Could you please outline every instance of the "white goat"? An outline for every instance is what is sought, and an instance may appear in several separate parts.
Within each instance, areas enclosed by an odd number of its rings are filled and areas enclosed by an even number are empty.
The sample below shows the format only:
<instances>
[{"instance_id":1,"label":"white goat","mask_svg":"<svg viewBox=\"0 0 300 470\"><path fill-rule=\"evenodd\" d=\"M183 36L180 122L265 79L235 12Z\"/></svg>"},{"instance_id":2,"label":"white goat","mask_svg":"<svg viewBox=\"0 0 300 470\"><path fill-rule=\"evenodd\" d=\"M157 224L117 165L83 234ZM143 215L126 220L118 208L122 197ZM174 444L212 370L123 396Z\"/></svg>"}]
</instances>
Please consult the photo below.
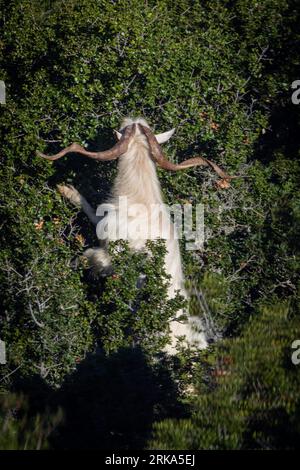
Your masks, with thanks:
<instances>
[{"instance_id":1,"label":"white goat","mask_svg":"<svg viewBox=\"0 0 300 470\"><path fill-rule=\"evenodd\" d=\"M226 182L231 178L216 165L203 157L192 158L179 164L174 164L165 159L160 148L159 144L167 141L173 134L176 129L154 136L145 120L128 118L123 121L120 132L116 133L119 141L112 149L102 152L89 152L77 144L73 144L52 157L39 153L42 157L52 160L60 158L69 152L76 152L98 160L110 160L118 158L118 173L109 200L103 205L99 206L96 214L84 197L72 186L59 186L58 188L62 195L84 211L93 224L97 225L97 232L98 238L104 240L104 248L91 248L83 252L91 265L100 272L110 272L111 268L110 259L106 248L108 241L126 237L132 250L139 250L144 248L147 240L157 238L164 238L166 242L165 270L171 277L171 283L168 292L169 298L175 297L177 290L186 298L188 298L184 283L179 245L168 211L163 203L160 185L156 171L155 163L168 170L178 170L197 165L211 166ZM175 354L178 337L182 337L186 344L204 349L207 345L200 318L189 316L185 323L177 319L183 312L178 312L176 318L170 321L170 344L164 349L168 354ZM99 217L99 211L103 213L109 211L105 217ZM126 211L121 203L126 197ZM131 228L139 228L138 236Z\"/></svg>"}]
</instances>

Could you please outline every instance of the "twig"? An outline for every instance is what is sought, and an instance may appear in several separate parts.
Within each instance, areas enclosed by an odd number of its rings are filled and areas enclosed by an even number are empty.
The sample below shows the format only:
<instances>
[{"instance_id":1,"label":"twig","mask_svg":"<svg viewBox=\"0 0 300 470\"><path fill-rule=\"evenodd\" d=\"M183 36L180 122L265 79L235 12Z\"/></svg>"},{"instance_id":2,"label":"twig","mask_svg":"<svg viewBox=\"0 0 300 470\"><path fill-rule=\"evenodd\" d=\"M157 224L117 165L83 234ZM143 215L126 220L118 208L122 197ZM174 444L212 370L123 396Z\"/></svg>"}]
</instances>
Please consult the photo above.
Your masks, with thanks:
<instances>
[{"instance_id":1,"label":"twig","mask_svg":"<svg viewBox=\"0 0 300 470\"><path fill-rule=\"evenodd\" d=\"M32 307L30 302L29 304L29 310L33 320L37 326L41 327L39 328L43 328L45 327L44 323L39 322L36 318L33 312Z\"/></svg>"},{"instance_id":2,"label":"twig","mask_svg":"<svg viewBox=\"0 0 300 470\"><path fill-rule=\"evenodd\" d=\"M1 377L0 383L7 379L7 378L16 372L22 365L22 364L20 365L12 371L6 375L2 378Z\"/></svg>"}]
</instances>

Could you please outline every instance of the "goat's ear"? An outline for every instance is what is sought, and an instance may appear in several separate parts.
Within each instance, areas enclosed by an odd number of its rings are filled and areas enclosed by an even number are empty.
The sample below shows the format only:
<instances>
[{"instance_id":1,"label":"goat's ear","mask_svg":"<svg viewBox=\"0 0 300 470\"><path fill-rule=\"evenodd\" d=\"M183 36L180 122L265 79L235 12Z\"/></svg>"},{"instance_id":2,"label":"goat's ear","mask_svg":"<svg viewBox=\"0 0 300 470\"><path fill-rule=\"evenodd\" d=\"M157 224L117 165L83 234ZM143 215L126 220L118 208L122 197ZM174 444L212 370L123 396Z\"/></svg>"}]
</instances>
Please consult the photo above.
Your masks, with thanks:
<instances>
[{"instance_id":1,"label":"goat's ear","mask_svg":"<svg viewBox=\"0 0 300 470\"><path fill-rule=\"evenodd\" d=\"M119 132L115 130L116 131L114 131L116 136L119 141L122 136L122 133Z\"/></svg>"},{"instance_id":2,"label":"goat's ear","mask_svg":"<svg viewBox=\"0 0 300 470\"><path fill-rule=\"evenodd\" d=\"M156 134L155 136L158 143L161 144L166 142L171 138L175 131L175 128L174 128L169 131L160 134Z\"/></svg>"}]
</instances>

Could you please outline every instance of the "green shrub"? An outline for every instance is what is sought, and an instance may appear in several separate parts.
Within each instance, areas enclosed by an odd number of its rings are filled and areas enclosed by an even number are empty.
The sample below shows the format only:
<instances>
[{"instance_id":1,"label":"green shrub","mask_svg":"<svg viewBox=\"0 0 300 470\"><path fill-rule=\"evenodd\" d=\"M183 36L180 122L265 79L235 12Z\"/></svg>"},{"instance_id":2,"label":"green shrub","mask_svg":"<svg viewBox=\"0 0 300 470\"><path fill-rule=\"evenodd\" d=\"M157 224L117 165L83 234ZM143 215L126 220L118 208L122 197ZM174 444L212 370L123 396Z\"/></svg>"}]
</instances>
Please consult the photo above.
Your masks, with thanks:
<instances>
[{"instance_id":1,"label":"green shrub","mask_svg":"<svg viewBox=\"0 0 300 470\"><path fill-rule=\"evenodd\" d=\"M61 410L59 410L55 413L51 414L48 413L32 415L28 408L28 402L24 396L20 395L11 394L6 396L0 396L0 450L39 450L49 448L48 438L52 431L61 423L63 418Z\"/></svg>"},{"instance_id":2,"label":"green shrub","mask_svg":"<svg viewBox=\"0 0 300 470\"><path fill-rule=\"evenodd\" d=\"M121 348L141 344L148 358L163 345L165 338L156 332L164 331L168 319L179 308L180 299L165 303L166 280L160 263L164 250L163 246L153 246L153 257L145 268L139 254L130 256L125 248L123 261L116 255L116 263L122 277L111 277L106 282L90 278L80 260L83 248L96 243L95 235L83 216L79 215L61 199L56 190L56 183L72 183L95 205L105 199L116 173L116 164L91 162L76 155L51 164L36 157L36 150L52 153L73 141L101 150L113 145L112 131L125 115L143 115L157 132L176 126L176 136L165 146L167 157L176 162L199 153L206 156L234 175L241 175L226 189L221 189L212 171L199 167L172 174L158 170L164 196L167 203L203 203L205 208L205 243L202 250L187 253L182 242L184 264L188 283L196 289L192 308L208 322L212 340L224 338L234 349L250 330L259 337L264 324L265 305L274 305L269 337L278 338L281 334L279 322L282 302L289 301L292 306L299 302L299 160L299 108L291 103L291 82L298 78L299 11L295 0L175 1L161 0L157 2L90 0L43 1L27 0L0 1L0 74L6 85L7 103L0 108L1 242L0 264L1 316L1 339L6 342L8 363L1 367L2 385L6 390L14 387L16 376L29 377L36 373L53 388L57 388L85 357L99 345L108 355ZM215 415L208 430L199 441L194 417L171 428L178 441L164 441L158 434L157 445L229 447L240 446L281 446L269 430L258 438L241 436L248 427L251 413L260 415L260 407L253 409L250 395L245 398L246 419L229 407L222 415ZM212 382L207 367L217 370L217 359L223 345L211 345L208 362L205 352L198 355L198 362L190 353L182 353L170 366L171 374L178 386L188 413L193 405L186 398L191 381L198 392L202 408L218 402L221 407L240 390L235 377L226 394L222 387L209 398L201 389ZM141 269L148 269L150 281L142 293L135 289L136 277ZM288 318L284 324L285 345L297 338ZM284 408L297 435L295 402L288 411L289 397ZM273 377L265 394L271 397L266 406L273 406L272 387L282 390ZM294 376L299 372L274 364L274 372ZM190 437L181 437L181 425L191 430ZM257 357L251 366L255 372L261 365ZM129 314L131 305L138 305L135 316ZM296 383L287 378L292 394ZM144 300L152 291L149 305ZM218 435L218 426L227 431Z\"/></svg>"},{"instance_id":3,"label":"green shrub","mask_svg":"<svg viewBox=\"0 0 300 470\"><path fill-rule=\"evenodd\" d=\"M300 431L299 422L299 395L300 375L296 365L292 364L291 338L300 336L299 312L292 314L288 304L266 305L249 322L244 332L239 338L225 341L218 349L216 365L211 369L211 381L206 390L201 390L192 402L192 413L190 418L178 421L166 420L156 424L154 430L154 439L151 443L151 448L160 449L254 449L292 449L298 447Z\"/></svg>"}]
</instances>

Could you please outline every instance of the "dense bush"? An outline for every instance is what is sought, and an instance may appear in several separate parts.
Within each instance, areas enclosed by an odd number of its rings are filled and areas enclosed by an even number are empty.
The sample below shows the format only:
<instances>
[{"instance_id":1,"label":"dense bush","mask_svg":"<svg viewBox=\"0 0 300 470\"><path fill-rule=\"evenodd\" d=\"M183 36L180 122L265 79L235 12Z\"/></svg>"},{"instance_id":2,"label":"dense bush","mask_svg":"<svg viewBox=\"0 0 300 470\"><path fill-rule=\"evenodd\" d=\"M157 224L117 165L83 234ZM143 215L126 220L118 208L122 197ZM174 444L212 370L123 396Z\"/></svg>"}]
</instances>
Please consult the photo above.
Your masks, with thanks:
<instances>
[{"instance_id":1,"label":"dense bush","mask_svg":"<svg viewBox=\"0 0 300 470\"><path fill-rule=\"evenodd\" d=\"M7 104L0 109L1 203L1 338L6 342L8 363L1 367L3 393L24 387L24 383L37 374L46 388L58 389L75 370L77 365L98 348L109 356L122 348L133 348L140 343L150 367L157 367L153 355L166 339L157 332L164 331L168 319L178 307L180 300L164 303L167 282L160 261L164 245L153 246L153 260L145 264L142 255L129 256L126 246L123 259L114 254L120 273L106 281L91 278L79 256L85 246L96 244L95 235L82 216L62 200L56 190L56 183L73 183L94 205L105 198L116 171L115 163L97 163L73 156L52 164L35 157L36 150L53 152L75 140L93 149L107 149L113 142L112 131L125 115L143 115L158 132L176 126L177 133L165 148L171 161L202 153L232 174L242 175L226 189L219 188L214 173L200 167L173 174L158 170L165 198L168 203L203 203L205 207L205 246L196 252L183 252L186 276L195 290L194 308L207 322L212 342L210 349L195 356L182 352L175 361L162 360L159 374L170 374L179 394L172 393L190 415L181 421L167 421L156 424L151 446L176 448L293 447L297 446L299 406L299 369L289 361L290 344L300 336L298 303L299 285L299 108L291 103L291 82L297 78L299 36L297 3L292 0L234 1L127 1L89 0L43 1L27 0L7 2L0 0L0 78L6 82ZM168 416L168 407L149 400L148 405L156 408L151 420L160 421ZM134 287L140 269L147 269L149 282L141 294ZM227 358L233 361L227 374L218 378L219 364ZM151 419L139 432L148 438ZM100 426L99 435L109 433L109 429ZM110 397L102 391L104 401Z\"/></svg>"},{"instance_id":2,"label":"dense bush","mask_svg":"<svg viewBox=\"0 0 300 470\"><path fill-rule=\"evenodd\" d=\"M178 421L166 420L155 425L155 439L151 444L152 448L167 449L245 449L262 448L266 449L283 448L292 449L298 447L300 431L299 424L299 398L300 374L291 362L291 338L300 327L299 318L290 317L289 305L282 304L275 307L266 306L250 320L242 336L236 339L224 342L219 350L215 367L210 372L210 382L206 390L201 390L193 397L191 417Z\"/></svg>"},{"instance_id":3,"label":"dense bush","mask_svg":"<svg viewBox=\"0 0 300 470\"><path fill-rule=\"evenodd\" d=\"M63 418L61 410L56 411L56 413L44 413L43 415L37 414L33 415L28 409L28 401L21 395L10 394L5 397L0 397L0 446L1 450L26 450L30 449L39 450L49 448L48 438L57 425L62 422Z\"/></svg>"}]
</instances>

